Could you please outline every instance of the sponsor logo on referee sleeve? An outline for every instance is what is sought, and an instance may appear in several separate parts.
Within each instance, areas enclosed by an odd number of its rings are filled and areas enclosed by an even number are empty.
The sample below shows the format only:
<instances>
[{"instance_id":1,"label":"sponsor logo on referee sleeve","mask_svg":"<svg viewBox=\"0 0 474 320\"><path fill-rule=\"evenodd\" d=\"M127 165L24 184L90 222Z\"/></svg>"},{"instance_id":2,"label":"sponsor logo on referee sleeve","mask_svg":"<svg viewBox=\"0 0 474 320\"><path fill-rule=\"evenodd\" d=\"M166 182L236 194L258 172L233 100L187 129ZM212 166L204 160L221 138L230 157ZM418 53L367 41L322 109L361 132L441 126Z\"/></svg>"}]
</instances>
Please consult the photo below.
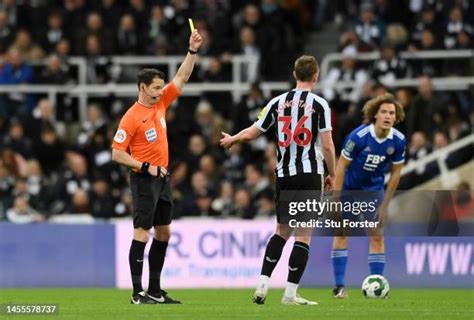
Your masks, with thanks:
<instances>
[{"instance_id":1,"label":"sponsor logo on referee sleeve","mask_svg":"<svg viewBox=\"0 0 474 320\"><path fill-rule=\"evenodd\" d=\"M114 141L118 143L122 143L126 140L127 136L127 134L125 130L121 129L118 129L114 137Z\"/></svg>"}]
</instances>

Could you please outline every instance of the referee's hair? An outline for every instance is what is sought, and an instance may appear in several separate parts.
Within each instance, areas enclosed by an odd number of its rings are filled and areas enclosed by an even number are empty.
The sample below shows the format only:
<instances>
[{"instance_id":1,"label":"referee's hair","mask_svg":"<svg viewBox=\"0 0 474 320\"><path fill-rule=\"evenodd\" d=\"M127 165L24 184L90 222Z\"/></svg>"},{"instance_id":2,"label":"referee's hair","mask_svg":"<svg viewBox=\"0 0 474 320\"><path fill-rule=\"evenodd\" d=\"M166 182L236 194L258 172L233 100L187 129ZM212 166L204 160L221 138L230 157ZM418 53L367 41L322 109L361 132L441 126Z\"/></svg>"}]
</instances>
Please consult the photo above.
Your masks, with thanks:
<instances>
[{"instance_id":1,"label":"referee's hair","mask_svg":"<svg viewBox=\"0 0 474 320\"><path fill-rule=\"evenodd\" d=\"M317 61L314 56L307 55L303 55L296 60L294 64L294 70L296 79L300 81L305 82L311 81L314 75L319 73L319 65Z\"/></svg>"},{"instance_id":2,"label":"referee's hair","mask_svg":"<svg viewBox=\"0 0 474 320\"><path fill-rule=\"evenodd\" d=\"M387 92L372 99L366 102L363 108L364 118L364 123L371 123L375 122L375 116L380 108L382 104L386 103L395 105L395 113L396 117L395 124L401 122L405 117L405 113L403 108L401 104L397 101L393 95Z\"/></svg>"},{"instance_id":3,"label":"referee's hair","mask_svg":"<svg viewBox=\"0 0 474 320\"><path fill-rule=\"evenodd\" d=\"M137 84L139 88L141 83L143 83L147 86L148 86L152 83L155 78L163 79L164 81L165 77L165 76L164 72L158 70L153 68L145 68L140 71L137 76Z\"/></svg>"}]
</instances>

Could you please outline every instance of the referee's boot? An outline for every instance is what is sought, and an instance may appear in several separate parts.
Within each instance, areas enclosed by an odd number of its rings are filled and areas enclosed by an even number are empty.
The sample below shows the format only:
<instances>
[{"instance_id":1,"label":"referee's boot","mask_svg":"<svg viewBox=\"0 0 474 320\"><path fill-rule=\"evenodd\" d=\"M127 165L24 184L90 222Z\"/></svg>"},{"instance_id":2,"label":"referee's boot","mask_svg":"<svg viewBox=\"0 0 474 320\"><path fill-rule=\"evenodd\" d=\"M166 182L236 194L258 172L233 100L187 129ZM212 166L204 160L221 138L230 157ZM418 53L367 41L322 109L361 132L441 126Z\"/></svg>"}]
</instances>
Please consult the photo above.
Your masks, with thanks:
<instances>
[{"instance_id":1,"label":"referee's boot","mask_svg":"<svg viewBox=\"0 0 474 320\"><path fill-rule=\"evenodd\" d=\"M166 291L162 290L159 291L161 292L155 293L149 293L146 295L156 303L159 304L182 304L181 301L171 298Z\"/></svg>"},{"instance_id":2,"label":"referee's boot","mask_svg":"<svg viewBox=\"0 0 474 320\"><path fill-rule=\"evenodd\" d=\"M131 304L157 304L158 302L148 296L146 292L142 291L136 294L131 297Z\"/></svg>"}]
</instances>

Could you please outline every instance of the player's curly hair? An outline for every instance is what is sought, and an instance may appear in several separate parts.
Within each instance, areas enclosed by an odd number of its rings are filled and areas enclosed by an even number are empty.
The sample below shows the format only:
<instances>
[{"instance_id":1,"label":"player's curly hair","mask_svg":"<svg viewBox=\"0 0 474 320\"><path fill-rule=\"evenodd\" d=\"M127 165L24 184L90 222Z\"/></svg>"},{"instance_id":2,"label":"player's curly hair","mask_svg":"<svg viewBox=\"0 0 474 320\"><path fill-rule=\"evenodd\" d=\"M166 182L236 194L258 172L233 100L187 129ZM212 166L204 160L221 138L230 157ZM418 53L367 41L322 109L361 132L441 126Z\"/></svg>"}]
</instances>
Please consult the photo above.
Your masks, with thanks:
<instances>
[{"instance_id":1,"label":"player's curly hair","mask_svg":"<svg viewBox=\"0 0 474 320\"><path fill-rule=\"evenodd\" d=\"M317 61L314 56L304 55L296 60L294 64L294 69L295 75L297 80L304 82L311 81L314 75L319 73L319 65Z\"/></svg>"},{"instance_id":2,"label":"player's curly hair","mask_svg":"<svg viewBox=\"0 0 474 320\"><path fill-rule=\"evenodd\" d=\"M405 114L404 110L402 106L395 98L392 94L388 93L383 94L378 96L366 102L363 108L364 118L364 123L371 123L375 122L375 116L379 110L380 106L385 103L391 104L395 104L395 111L396 117L395 124L399 123L405 118Z\"/></svg>"}]
</instances>

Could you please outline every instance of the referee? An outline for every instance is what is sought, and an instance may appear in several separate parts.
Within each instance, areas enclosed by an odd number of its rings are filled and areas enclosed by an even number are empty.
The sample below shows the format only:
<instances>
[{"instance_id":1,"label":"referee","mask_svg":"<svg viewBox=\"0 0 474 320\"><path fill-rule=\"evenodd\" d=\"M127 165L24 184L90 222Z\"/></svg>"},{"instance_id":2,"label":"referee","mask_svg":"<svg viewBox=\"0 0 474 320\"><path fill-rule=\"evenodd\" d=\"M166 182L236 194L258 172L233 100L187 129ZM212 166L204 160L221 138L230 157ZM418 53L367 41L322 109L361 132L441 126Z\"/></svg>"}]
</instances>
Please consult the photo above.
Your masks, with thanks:
<instances>
[{"instance_id":1,"label":"referee","mask_svg":"<svg viewBox=\"0 0 474 320\"><path fill-rule=\"evenodd\" d=\"M329 173L325 181L325 186L327 190L333 189L335 182L335 152L331 132L330 109L326 100L312 93L312 89L316 83L319 75L319 64L313 56L303 55L295 61L293 75L296 81L296 88L274 98L264 107L255 123L251 126L232 136L224 133L220 142L223 147L230 148L233 144L252 140L268 130L273 126L274 133L278 139L276 175L276 201L277 223L276 231L267 244L260 279L252 301L258 304L263 304L268 291L270 277L280 258L286 242L294 230L285 222L281 221L283 217L288 217L288 213L280 203L280 192L287 190L287 192L298 190L314 190L321 191L323 186L324 164L325 160ZM296 230L295 241L288 263L288 280L283 298L281 302L286 305L315 305L318 303L300 297L297 293L297 288L307 263L311 235L306 235L307 230Z\"/></svg>"},{"instance_id":2,"label":"referee","mask_svg":"<svg viewBox=\"0 0 474 320\"><path fill-rule=\"evenodd\" d=\"M168 168L168 146L165 116L166 111L170 104L177 98L191 74L194 66L196 54L202 43L202 38L195 29L190 36L188 53L171 82L165 85L164 80L164 73L155 69L143 69L138 73L137 82L139 90L138 99L124 115L119 124L112 146L112 160L130 168L130 184L133 201L133 218L134 232L129 254L129 261L132 281L133 285L132 304L176 304L182 303L170 297L160 286L160 278L167 248L171 233L170 228L173 204L171 196ZM148 255L149 265L149 284L147 293L142 289L142 272L145 246L149 238L149 231L153 226L155 233Z\"/></svg>"}]
</instances>

